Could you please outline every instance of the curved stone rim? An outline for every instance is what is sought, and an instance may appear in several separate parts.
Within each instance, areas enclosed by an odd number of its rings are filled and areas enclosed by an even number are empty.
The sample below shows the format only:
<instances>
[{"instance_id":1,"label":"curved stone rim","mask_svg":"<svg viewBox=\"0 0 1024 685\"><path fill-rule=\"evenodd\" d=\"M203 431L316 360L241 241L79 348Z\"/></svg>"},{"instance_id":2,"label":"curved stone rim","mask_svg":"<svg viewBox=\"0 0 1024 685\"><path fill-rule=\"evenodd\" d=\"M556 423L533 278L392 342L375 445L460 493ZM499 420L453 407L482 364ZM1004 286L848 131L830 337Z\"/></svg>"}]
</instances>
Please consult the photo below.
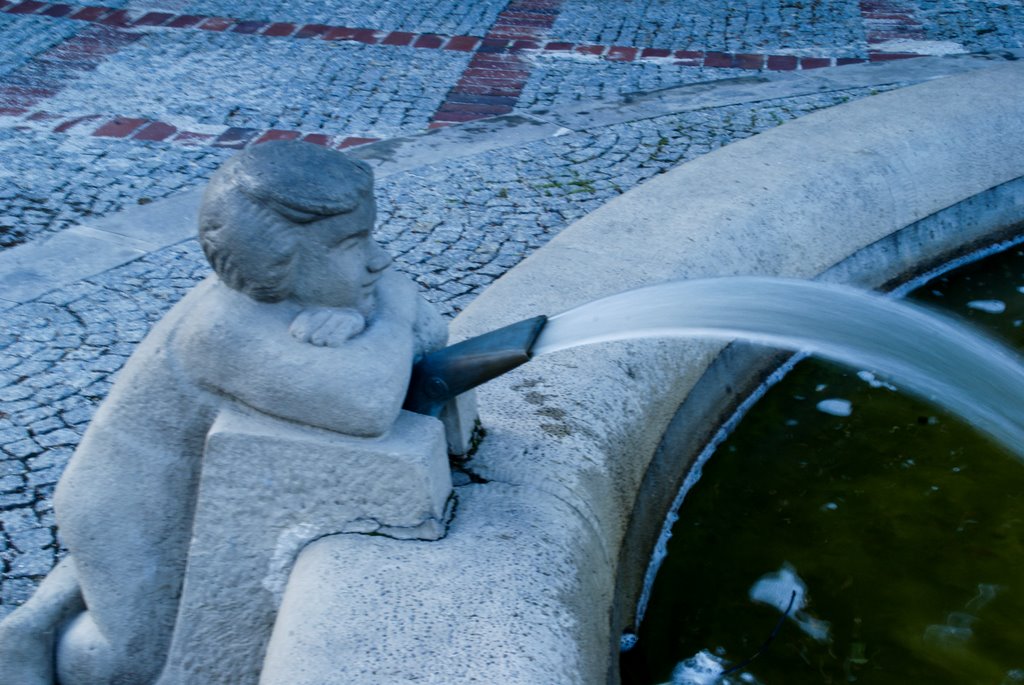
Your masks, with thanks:
<instances>
[{"instance_id":1,"label":"curved stone rim","mask_svg":"<svg viewBox=\"0 0 1024 685\"><path fill-rule=\"evenodd\" d=\"M708 419L720 417L753 380L751 361L718 354L724 346L701 340L623 342L569 350L537 360L480 388L481 419L488 433L469 466L475 482L457 488L458 508L446 539L414 544L341 535L318 540L295 572L336 593L303 606L304 618L330 627L322 642L366 647L344 653L283 638L273 639L267 661L302 657L307 680L290 675L290 683L320 682L327 671L347 682L373 682L386 661L389 682L498 682L523 685L618 682L618 632L630 623L646 561L621 563L649 543L635 531L663 515L682 477L662 440L669 428L691 445L702 445ZM491 286L452 324L455 340L540 314L552 314L623 289L679 278L747 274L834 279L871 285L888 283L922 264L920 242L927 246L924 262L949 258L963 245L999 239L1024 217L1024 146L1005 144L1024 129L1024 106L1014 94L1024 91L1024 63L1009 63L872 97L819 112L713 152L647 182L580 220ZM387 618L408 614L416 619L366 644ZM957 207L978 217L969 227L953 227ZM383 585L386 605L371 595ZM352 571L341 559L359 558Z\"/></svg>"}]
</instances>

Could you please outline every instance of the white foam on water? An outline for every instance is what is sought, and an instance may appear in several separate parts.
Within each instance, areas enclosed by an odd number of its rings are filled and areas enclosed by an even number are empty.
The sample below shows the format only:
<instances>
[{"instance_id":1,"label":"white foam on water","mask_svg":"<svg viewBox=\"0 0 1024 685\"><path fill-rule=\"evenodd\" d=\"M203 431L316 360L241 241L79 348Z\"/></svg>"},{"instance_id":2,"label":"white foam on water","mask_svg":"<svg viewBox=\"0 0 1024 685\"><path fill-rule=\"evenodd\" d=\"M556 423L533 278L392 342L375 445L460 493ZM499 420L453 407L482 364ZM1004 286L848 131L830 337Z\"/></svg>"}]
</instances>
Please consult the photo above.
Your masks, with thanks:
<instances>
[{"instance_id":1,"label":"white foam on water","mask_svg":"<svg viewBox=\"0 0 1024 685\"><path fill-rule=\"evenodd\" d=\"M726 674L728 670L728 664L726 660L706 650L702 650L690 658L678 663L674 669L670 681L662 685L731 685L735 682L744 683L750 685L760 685L760 681L752 674L744 671L735 676L736 680Z\"/></svg>"},{"instance_id":2,"label":"white foam on water","mask_svg":"<svg viewBox=\"0 0 1024 685\"><path fill-rule=\"evenodd\" d=\"M679 663L673 671L671 679L666 685L714 685L720 682L720 679L726 668L723 660L704 650L691 657Z\"/></svg>"},{"instance_id":3,"label":"white foam on water","mask_svg":"<svg viewBox=\"0 0 1024 685\"><path fill-rule=\"evenodd\" d=\"M792 566L786 564L777 572L764 575L752 586L749 592L749 597L753 601L769 605L784 613L789 607L791 612L799 611L805 607L806 586L803 580L799 578ZM790 600L793 604L790 609Z\"/></svg>"},{"instance_id":4,"label":"white foam on water","mask_svg":"<svg viewBox=\"0 0 1024 685\"><path fill-rule=\"evenodd\" d=\"M762 576L750 589L749 596L752 601L768 605L783 613L788 612L787 616L805 633L816 640L827 643L830 639L830 623L816 618L803 611L807 604L807 588L805 583L796 573L795 569L787 562L779 571Z\"/></svg>"},{"instance_id":5,"label":"white foam on water","mask_svg":"<svg viewBox=\"0 0 1024 685\"><path fill-rule=\"evenodd\" d=\"M986 606L995 599L998 594L1002 589L1000 585L983 583L978 585L978 594L967 603L964 607L969 611L978 611Z\"/></svg>"},{"instance_id":6,"label":"white foam on water","mask_svg":"<svg viewBox=\"0 0 1024 685\"><path fill-rule=\"evenodd\" d=\"M928 625L924 632L924 637L925 641L945 647L956 645L964 645L973 635L973 631L968 627L953 626L942 624Z\"/></svg>"},{"instance_id":7,"label":"white foam on water","mask_svg":"<svg viewBox=\"0 0 1024 685\"><path fill-rule=\"evenodd\" d=\"M974 300L967 303L968 308L994 314L1002 314L1006 309L1006 303L1000 300L992 299L990 300Z\"/></svg>"},{"instance_id":8,"label":"white foam on water","mask_svg":"<svg viewBox=\"0 0 1024 685\"><path fill-rule=\"evenodd\" d=\"M981 582L978 586L978 593L964 605L964 611L955 611L948 613L945 624L936 624L928 625L924 632L924 640L945 648L961 646L967 643L974 635L973 630L974 625L978 620L976 613L994 600L1002 588L998 585Z\"/></svg>"},{"instance_id":9,"label":"white foam on water","mask_svg":"<svg viewBox=\"0 0 1024 685\"><path fill-rule=\"evenodd\" d=\"M848 400L836 398L830 398L817 403L816 408L820 412L835 416L846 417L852 415L852 403Z\"/></svg>"},{"instance_id":10,"label":"white foam on water","mask_svg":"<svg viewBox=\"0 0 1024 685\"><path fill-rule=\"evenodd\" d=\"M1011 685L1017 683L1024 683L1024 669L1013 669L1008 671L1001 685Z\"/></svg>"}]
</instances>

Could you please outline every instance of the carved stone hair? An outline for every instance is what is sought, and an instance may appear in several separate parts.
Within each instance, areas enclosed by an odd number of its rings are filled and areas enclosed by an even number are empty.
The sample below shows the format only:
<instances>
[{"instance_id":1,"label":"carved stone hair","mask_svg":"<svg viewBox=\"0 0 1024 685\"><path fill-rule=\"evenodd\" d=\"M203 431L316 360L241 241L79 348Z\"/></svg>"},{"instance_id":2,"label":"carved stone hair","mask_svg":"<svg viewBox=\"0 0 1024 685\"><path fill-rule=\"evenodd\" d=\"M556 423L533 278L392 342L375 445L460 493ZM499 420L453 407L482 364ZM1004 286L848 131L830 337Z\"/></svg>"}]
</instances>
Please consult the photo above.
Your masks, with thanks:
<instances>
[{"instance_id":1,"label":"carved stone hair","mask_svg":"<svg viewBox=\"0 0 1024 685\"><path fill-rule=\"evenodd\" d=\"M228 160L212 176L204 194L199 216L199 241L209 262L224 284L259 301L274 302L285 299L291 295L291 275L303 224L327 217L352 212L362 202L372 202L373 173L370 167L339 152L308 143L293 141L272 141L248 148Z\"/></svg>"}]
</instances>

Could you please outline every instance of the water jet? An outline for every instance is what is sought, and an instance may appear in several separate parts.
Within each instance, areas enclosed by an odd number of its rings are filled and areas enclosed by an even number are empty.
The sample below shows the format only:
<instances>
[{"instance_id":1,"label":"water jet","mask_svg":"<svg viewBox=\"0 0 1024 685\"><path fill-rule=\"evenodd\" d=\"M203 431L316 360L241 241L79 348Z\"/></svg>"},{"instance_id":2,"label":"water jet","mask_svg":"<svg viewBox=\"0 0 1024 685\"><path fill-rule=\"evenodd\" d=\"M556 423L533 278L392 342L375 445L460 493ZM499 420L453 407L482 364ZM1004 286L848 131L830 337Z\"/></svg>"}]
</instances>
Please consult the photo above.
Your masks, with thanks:
<instances>
[{"instance_id":1,"label":"water jet","mask_svg":"<svg viewBox=\"0 0 1024 685\"><path fill-rule=\"evenodd\" d=\"M814 355L882 373L908 389L960 415L1024 458L1024 414L1017 408L1024 404L1024 365L1017 355L981 334L919 307L838 285L764 277L731 277L663 283L605 297L552 317L538 316L473 338L429 354L415 365L405 408L422 413L438 413L443 403L538 356L586 345L644 338L696 338L737 339Z\"/></svg>"}]
</instances>

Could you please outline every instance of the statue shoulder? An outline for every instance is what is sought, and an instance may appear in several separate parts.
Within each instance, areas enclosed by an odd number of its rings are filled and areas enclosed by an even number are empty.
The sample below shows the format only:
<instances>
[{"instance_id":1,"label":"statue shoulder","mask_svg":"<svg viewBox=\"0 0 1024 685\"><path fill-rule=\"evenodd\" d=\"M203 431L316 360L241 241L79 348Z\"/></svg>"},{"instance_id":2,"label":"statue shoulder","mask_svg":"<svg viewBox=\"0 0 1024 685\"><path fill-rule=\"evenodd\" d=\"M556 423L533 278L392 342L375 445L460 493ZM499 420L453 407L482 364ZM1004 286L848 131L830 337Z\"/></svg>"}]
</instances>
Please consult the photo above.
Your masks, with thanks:
<instances>
[{"instance_id":1,"label":"statue shoulder","mask_svg":"<svg viewBox=\"0 0 1024 685\"><path fill-rule=\"evenodd\" d=\"M226 355L232 355L252 347L253 340L279 337L286 331L292 315L283 306L257 302L242 293L230 289L215 277L211 276L198 285L179 305L183 308L179 315L173 341L178 353L189 366L201 368L209 364L219 364Z\"/></svg>"}]
</instances>

